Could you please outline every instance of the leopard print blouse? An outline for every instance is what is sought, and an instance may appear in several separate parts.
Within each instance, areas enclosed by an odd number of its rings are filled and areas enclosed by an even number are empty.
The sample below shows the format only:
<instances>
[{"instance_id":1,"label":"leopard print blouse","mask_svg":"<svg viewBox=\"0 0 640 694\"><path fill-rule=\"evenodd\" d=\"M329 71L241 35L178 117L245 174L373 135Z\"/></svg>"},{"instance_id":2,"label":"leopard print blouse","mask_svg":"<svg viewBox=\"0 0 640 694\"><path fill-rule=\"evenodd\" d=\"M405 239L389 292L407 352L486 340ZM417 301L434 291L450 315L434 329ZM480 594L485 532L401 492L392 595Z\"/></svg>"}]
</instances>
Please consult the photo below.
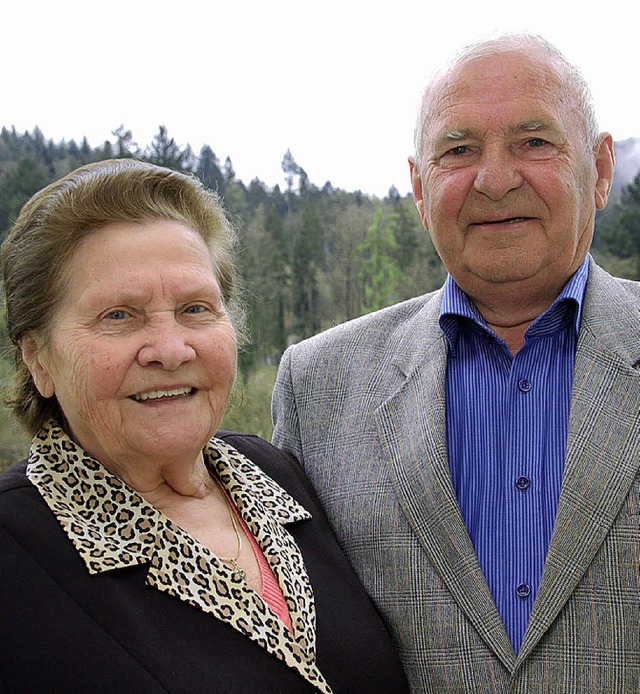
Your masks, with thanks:
<instances>
[{"instance_id":1,"label":"leopard print blouse","mask_svg":"<svg viewBox=\"0 0 640 694\"><path fill-rule=\"evenodd\" d=\"M254 536L282 589L292 621L292 633L256 593L223 562L72 441L56 422L50 421L34 438L31 446L27 475L58 520L92 575L144 563L150 564L147 585L172 595L227 623L297 671L321 692L329 694L331 690L316 665L314 598L302 555L284 526L288 523L310 518L310 514L283 489L248 459L223 441L213 438L204 449L204 458L209 471L221 481Z\"/></svg>"}]
</instances>

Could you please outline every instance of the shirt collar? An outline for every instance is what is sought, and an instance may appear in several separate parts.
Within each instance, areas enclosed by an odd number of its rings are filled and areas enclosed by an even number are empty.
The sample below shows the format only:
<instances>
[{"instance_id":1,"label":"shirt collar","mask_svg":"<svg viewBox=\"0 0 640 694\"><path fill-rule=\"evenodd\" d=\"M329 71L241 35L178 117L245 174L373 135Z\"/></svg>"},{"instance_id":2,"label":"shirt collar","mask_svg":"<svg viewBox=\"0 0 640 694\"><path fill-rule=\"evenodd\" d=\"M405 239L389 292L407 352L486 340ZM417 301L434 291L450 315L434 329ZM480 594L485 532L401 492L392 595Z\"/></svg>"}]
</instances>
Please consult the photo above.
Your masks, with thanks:
<instances>
[{"instance_id":1,"label":"shirt collar","mask_svg":"<svg viewBox=\"0 0 640 694\"><path fill-rule=\"evenodd\" d=\"M530 325L526 332L528 336L548 334L557 330L564 322L561 318L572 317L576 334L579 332L585 290L588 278L590 256L589 254L569 280L553 304ZM484 319L471 299L457 284L450 274L445 281L443 297L439 318L439 323L449 343L450 349L455 353L459 332L463 324L474 327L487 335L494 336L493 332L487 325Z\"/></svg>"}]
</instances>

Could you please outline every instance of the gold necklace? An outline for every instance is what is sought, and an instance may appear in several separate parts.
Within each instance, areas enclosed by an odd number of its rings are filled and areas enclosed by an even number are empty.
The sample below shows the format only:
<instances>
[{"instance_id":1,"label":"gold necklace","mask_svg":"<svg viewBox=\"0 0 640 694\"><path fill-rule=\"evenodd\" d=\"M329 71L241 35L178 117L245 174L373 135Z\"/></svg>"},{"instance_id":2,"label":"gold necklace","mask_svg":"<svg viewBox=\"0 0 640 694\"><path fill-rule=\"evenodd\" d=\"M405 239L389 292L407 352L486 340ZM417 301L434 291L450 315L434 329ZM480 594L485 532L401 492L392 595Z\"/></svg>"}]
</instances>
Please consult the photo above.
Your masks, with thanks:
<instances>
[{"instance_id":1,"label":"gold necklace","mask_svg":"<svg viewBox=\"0 0 640 694\"><path fill-rule=\"evenodd\" d=\"M224 489L221 489L231 520L237 543L237 550L235 556L231 558L218 557L220 561L231 565L233 569L233 577L237 577L243 580L246 578L246 571L237 563L242 549L242 537L238 527L236 515L232 508L226 493Z\"/></svg>"}]
</instances>

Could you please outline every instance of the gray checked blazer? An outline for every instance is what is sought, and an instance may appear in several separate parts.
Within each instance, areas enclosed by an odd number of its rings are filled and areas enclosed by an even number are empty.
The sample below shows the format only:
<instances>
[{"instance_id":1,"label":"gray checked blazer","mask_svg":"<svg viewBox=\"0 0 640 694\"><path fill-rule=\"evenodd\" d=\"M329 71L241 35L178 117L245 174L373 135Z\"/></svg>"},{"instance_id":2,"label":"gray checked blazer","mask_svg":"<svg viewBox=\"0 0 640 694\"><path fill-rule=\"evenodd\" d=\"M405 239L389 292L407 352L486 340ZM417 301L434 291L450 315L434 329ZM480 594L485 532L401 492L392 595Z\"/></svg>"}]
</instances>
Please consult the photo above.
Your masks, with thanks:
<instances>
[{"instance_id":1,"label":"gray checked blazer","mask_svg":"<svg viewBox=\"0 0 640 694\"><path fill-rule=\"evenodd\" d=\"M520 653L515 653L499 616L461 516L450 477L445 438L445 380L447 345L438 323L442 289L340 325L288 349L282 359L273 399L274 443L296 455L318 493L339 540L359 576L391 630L414 692L535 694L539 692L632 693L640 690L640 284L613 278L591 261L575 364L564 478L553 535L539 590Z\"/></svg>"}]
</instances>

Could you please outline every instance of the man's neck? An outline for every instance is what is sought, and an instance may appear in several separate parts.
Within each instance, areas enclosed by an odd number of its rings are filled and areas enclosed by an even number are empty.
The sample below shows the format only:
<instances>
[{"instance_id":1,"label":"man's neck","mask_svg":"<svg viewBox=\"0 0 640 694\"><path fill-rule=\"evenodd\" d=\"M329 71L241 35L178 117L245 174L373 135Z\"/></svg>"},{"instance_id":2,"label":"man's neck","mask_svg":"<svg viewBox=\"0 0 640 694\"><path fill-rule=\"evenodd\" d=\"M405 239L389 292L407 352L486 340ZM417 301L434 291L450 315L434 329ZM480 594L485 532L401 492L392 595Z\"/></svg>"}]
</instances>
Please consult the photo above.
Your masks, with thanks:
<instances>
[{"instance_id":1,"label":"man's neck","mask_svg":"<svg viewBox=\"0 0 640 694\"><path fill-rule=\"evenodd\" d=\"M496 287L492 287L490 292L475 296L470 294L472 300L487 324L507 345L512 355L516 354L523 345L525 332L534 321L550 307L562 291L562 287L549 291L537 293L523 286L517 287L504 285Z\"/></svg>"}]
</instances>

